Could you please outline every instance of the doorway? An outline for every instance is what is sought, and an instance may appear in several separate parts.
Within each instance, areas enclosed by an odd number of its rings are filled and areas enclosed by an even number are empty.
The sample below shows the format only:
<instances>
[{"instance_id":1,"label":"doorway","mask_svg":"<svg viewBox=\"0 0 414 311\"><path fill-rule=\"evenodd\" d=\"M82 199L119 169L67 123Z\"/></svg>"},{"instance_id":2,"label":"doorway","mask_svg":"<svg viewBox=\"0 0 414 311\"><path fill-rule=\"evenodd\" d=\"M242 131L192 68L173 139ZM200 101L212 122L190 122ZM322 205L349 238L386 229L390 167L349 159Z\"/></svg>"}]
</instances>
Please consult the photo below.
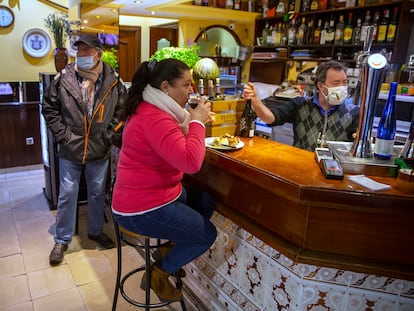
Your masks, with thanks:
<instances>
[{"instance_id":1,"label":"doorway","mask_svg":"<svg viewBox=\"0 0 414 311\"><path fill-rule=\"evenodd\" d=\"M122 26L119 30L119 72L120 76L124 82L130 82L135 72L138 68L141 63L141 27L136 27Z\"/></svg>"}]
</instances>

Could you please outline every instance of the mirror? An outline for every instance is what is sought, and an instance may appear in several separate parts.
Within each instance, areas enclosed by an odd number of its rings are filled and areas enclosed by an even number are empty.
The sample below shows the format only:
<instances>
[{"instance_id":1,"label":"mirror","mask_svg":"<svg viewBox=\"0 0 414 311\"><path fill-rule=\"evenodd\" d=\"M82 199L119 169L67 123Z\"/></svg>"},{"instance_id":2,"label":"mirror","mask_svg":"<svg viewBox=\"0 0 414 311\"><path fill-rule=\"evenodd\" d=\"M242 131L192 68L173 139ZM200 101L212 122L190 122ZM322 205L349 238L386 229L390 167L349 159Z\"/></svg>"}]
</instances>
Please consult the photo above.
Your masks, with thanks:
<instances>
[{"instance_id":1,"label":"mirror","mask_svg":"<svg viewBox=\"0 0 414 311\"><path fill-rule=\"evenodd\" d=\"M205 57L210 56L218 56L225 57L238 58L239 52L239 47L241 42L236 33L232 30L225 26L219 25L213 25L205 28L200 31L195 40L195 41L200 48L200 55Z\"/></svg>"}]
</instances>

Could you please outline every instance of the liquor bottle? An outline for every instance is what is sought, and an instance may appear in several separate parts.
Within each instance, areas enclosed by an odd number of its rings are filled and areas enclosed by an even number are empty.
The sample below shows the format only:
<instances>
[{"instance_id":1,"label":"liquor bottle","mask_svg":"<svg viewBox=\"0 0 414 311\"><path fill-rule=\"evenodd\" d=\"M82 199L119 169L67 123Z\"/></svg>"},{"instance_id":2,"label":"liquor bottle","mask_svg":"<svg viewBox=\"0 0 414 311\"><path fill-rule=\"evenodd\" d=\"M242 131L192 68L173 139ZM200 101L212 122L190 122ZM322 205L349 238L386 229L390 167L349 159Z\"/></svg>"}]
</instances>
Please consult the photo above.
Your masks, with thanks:
<instances>
[{"instance_id":1,"label":"liquor bottle","mask_svg":"<svg viewBox=\"0 0 414 311\"><path fill-rule=\"evenodd\" d=\"M334 24L335 26L335 22L332 16L331 19L329 23L329 27L326 33L325 42L327 44L332 44L334 43L335 35L335 29Z\"/></svg>"},{"instance_id":2,"label":"liquor bottle","mask_svg":"<svg viewBox=\"0 0 414 311\"><path fill-rule=\"evenodd\" d=\"M262 33L262 41L264 46L267 46L268 40L267 38L269 27L268 21L267 23L266 21L265 28L263 28Z\"/></svg>"},{"instance_id":3,"label":"liquor bottle","mask_svg":"<svg viewBox=\"0 0 414 311\"><path fill-rule=\"evenodd\" d=\"M385 160L392 158L394 141L395 137L396 127L395 106L396 94L398 83L396 82L391 82L390 87L388 98L383 110L382 115L376 132L376 136L374 152L374 157L378 159Z\"/></svg>"},{"instance_id":4,"label":"liquor bottle","mask_svg":"<svg viewBox=\"0 0 414 311\"><path fill-rule=\"evenodd\" d=\"M340 14L339 21L336 26L334 43L338 45L342 45L344 42L344 16Z\"/></svg>"},{"instance_id":5,"label":"liquor bottle","mask_svg":"<svg viewBox=\"0 0 414 311\"><path fill-rule=\"evenodd\" d=\"M208 4L208 0L202 0L202 6L208 6L209 2Z\"/></svg>"},{"instance_id":6,"label":"liquor bottle","mask_svg":"<svg viewBox=\"0 0 414 311\"><path fill-rule=\"evenodd\" d=\"M202 78L200 78L198 84L198 92L201 96L204 95L204 82Z\"/></svg>"},{"instance_id":7,"label":"liquor bottle","mask_svg":"<svg viewBox=\"0 0 414 311\"><path fill-rule=\"evenodd\" d=\"M379 11L376 11L374 15L374 19L372 25L373 27L372 42L377 42L377 38L378 30L380 15Z\"/></svg>"},{"instance_id":8,"label":"liquor bottle","mask_svg":"<svg viewBox=\"0 0 414 311\"><path fill-rule=\"evenodd\" d=\"M296 45L297 41L297 40L296 36L297 32L295 21L295 19L292 19L291 24L291 25L288 30L288 45Z\"/></svg>"},{"instance_id":9,"label":"liquor bottle","mask_svg":"<svg viewBox=\"0 0 414 311\"><path fill-rule=\"evenodd\" d=\"M318 22L317 26L314 31L313 38L313 44L320 44L321 31L322 21L323 20L319 19Z\"/></svg>"},{"instance_id":10,"label":"liquor bottle","mask_svg":"<svg viewBox=\"0 0 414 311\"><path fill-rule=\"evenodd\" d=\"M303 0L302 2L302 6L301 11L304 12L309 12L310 8L310 0Z\"/></svg>"},{"instance_id":11,"label":"liquor bottle","mask_svg":"<svg viewBox=\"0 0 414 311\"><path fill-rule=\"evenodd\" d=\"M196 5L201 6L202 4L202 0L194 0L194 5Z\"/></svg>"},{"instance_id":12,"label":"liquor bottle","mask_svg":"<svg viewBox=\"0 0 414 311\"><path fill-rule=\"evenodd\" d=\"M312 11L315 11L319 9L319 1L317 0L312 0L310 7L311 12Z\"/></svg>"},{"instance_id":13,"label":"liquor bottle","mask_svg":"<svg viewBox=\"0 0 414 311\"><path fill-rule=\"evenodd\" d=\"M234 0L233 3L233 9L236 10L240 10L241 8L241 1L239 0Z\"/></svg>"},{"instance_id":14,"label":"liquor bottle","mask_svg":"<svg viewBox=\"0 0 414 311\"><path fill-rule=\"evenodd\" d=\"M377 38L377 42L380 43L384 43L386 39L387 32L389 20L389 11L390 10L386 9L384 10L384 14L379 26L378 27Z\"/></svg>"},{"instance_id":15,"label":"liquor bottle","mask_svg":"<svg viewBox=\"0 0 414 311\"><path fill-rule=\"evenodd\" d=\"M276 27L276 23L275 26L276 30L275 39L275 44L276 46L280 46L282 43L282 27L281 23L278 23Z\"/></svg>"},{"instance_id":16,"label":"liquor bottle","mask_svg":"<svg viewBox=\"0 0 414 311\"><path fill-rule=\"evenodd\" d=\"M368 32L368 28L371 24L371 20L370 11L367 11L365 17L363 24L362 22L361 30L361 34L360 41L361 43L365 43Z\"/></svg>"},{"instance_id":17,"label":"liquor bottle","mask_svg":"<svg viewBox=\"0 0 414 311\"><path fill-rule=\"evenodd\" d=\"M348 16L348 19L346 24L344 28L344 32L343 43L346 44L351 44L352 42L353 27L352 24L352 12L350 12Z\"/></svg>"},{"instance_id":18,"label":"liquor bottle","mask_svg":"<svg viewBox=\"0 0 414 311\"><path fill-rule=\"evenodd\" d=\"M327 32L329 28L329 22L327 21L325 21L325 23L324 27L321 31L320 36L320 43L321 45L325 45L326 43L326 38Z\"/></svg>"},{"instance_id":19,"label":"liquor bottle","mask_svg":"<svg viewBox=\"0 0 414 311\"><path fill-rule=\"evenodd\" d=\"M247 9L248 12L253 12L255 11L254 7L254 3L253 0L248 0L247 3L248 8Z\"/></svg>"},{"instance_id":20,"label":"liquor bottle","mask_svg":"<svg viewBox=\"0 0 414 311\"><path fill-rule=\"evenodd\" d=\"M393 16L391 21L388 26L386 41L387 43L391 43L394 42L397 25L397 18L398 12L398 8L397 6L394 10Z\"/></svg>"},{"instance_id":21,"label":"liquor bottle","mask_svg":"<svg viewBox=\"0 0 414 311\"><path fill-rule=\"evenodd\" d=\"M354 28L353 30L352 41L353 44L360 44L361 42L361 20L359 17L357 20L357 24Z\"/></svg>"},{"instance_id":22,"label":"liquor bottle","mask_svg":"<svg viewBox=\"0 0 414 311\"><path fill-rule=\"evenodd\" d=\"M289 0L288 3L288 10L289 14L291 12L295 12L295 4L296 6L295 0Z\"/></svg>"},{"instance_id":23,"label":"liquor bottle","mask_svg":"<svg viewBox=\"0 0 414 311\"><path fill-rule=\"evenodd\" d=\"M328 7L328 0L320 0L319 3L319 10L326 10Z\"/></svg>"},{"instance_id":24,"label":"liquor bottle","mask_svg":"<svg viewBox=\"0 0 414 311\"><path fill-rule=\"evenodd\" d=\"M270 26L268 30L267 37L267 46L272 46L274 45L273 40L273 26Z\"/></svg>"},{"instance_id":25,"label":"liquor bottle","mask_svg":"<svg viewBox=\"0 0 414 311\"><path fill-rule=\"evenodd\" d=\"M314 28L313 19L311 19L308 23L307 35L306 40L306 44L312 44L314 39L313 38L314 32Z\"/></svg>"},{"instance_id":26,"label":"liquor bottle","mask_svg":"<svg viewBox=\"0 0 414 311\"><path fill-rule=\"evenodd\" d=\"M215 97L217 100L221 99L221 89L220 78L216 78L215 89Z\"/></svg>"},{"instance_id":27,"label":"liquor bottle","mask_svg":"<svg viewBox=\"0 0 414 311\"><path fill-rule=\"evenodd\" d=\"M226 0L225 8L228 9L233 9L233 0Z\"/></svg>"},{"instance_id":28,"label":"liquor bottle","mask_svg":"<svg viewBox=\"0 0 414 311\"><path fill-rule=\"evenodd\" d=\"M213 100L215 99L214 90L213 80L209 79L208 82L208 98L209 100Z\"/></svg>"},{"instance_id":29,"label":"liquor bottle","mask_svg":"<svg viewBox=\"0 0 414 311\"><path fill-rule=\"evenodd\" d=\"M280 0L277 5L276 12L277 15L280 16L284 15L286 13L286 9L284 0Z\"/></svg>"},{"instance_id":30,"label":"liquor bottle","mask_svg":"<svg viewBox=\"0 0 414 311\"><path fill-rule=\"evenodd\" d=\"M251 104L251 100L247 98L245 108L243 111L240 121L240 136L243 137L248 137L250 138L254 136L255 126L255 114L252 109Z\"/></svg>"},{"instance_id":31,"label":"liquor bottle","mask_svg":"<svg viewBox=\"0 0 414 311\"><path fill-rule=\"evenodd\" d=\"M306 44L307 30L306 20L305 17L302 17L302 20L300 25L298 29L297 36L297 45L304 45Z\"/></svg>"}]
</instances>

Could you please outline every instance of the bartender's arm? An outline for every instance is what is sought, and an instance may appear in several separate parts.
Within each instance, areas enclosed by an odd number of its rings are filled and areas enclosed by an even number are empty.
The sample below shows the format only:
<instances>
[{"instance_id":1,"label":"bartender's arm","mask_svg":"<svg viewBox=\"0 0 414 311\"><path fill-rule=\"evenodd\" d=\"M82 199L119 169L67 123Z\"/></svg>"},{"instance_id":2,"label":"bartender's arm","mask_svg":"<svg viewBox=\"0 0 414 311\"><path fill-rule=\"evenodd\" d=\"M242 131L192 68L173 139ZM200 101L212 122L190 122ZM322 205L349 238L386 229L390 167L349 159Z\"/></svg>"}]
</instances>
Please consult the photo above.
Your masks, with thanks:
<instances>
[{"instance_id":1,"label":"bartender's arm","mask_svg":"<svg viewBox=\"0 0 414 311\"><path fill-rule=\"evenodd\" d=\"M251 99L252 108L260 119L267 124L272 124L276 121L274 115L268 107L264 105L264 103L259 99L256 88L252 82L248 82L248 83L244 85L243 92L243 98L247 99Z\"/></svg>"}]
</instances>

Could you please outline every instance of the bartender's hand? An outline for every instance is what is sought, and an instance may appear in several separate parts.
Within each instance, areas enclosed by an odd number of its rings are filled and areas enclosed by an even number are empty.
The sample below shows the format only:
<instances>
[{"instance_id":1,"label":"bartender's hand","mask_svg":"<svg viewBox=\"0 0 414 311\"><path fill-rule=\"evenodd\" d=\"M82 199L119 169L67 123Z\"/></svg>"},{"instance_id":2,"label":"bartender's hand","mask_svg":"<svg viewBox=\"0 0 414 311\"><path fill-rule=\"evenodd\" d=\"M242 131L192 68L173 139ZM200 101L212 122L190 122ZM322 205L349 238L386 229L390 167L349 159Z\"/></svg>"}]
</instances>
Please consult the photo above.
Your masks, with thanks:
<instances>
[{"instance_id":1,"label":"bartender's hand","mask_svg":"<svg viewBox=\"0 0 414 311\"><path fill-rule=\"evenodd\" d=\"M275 116L273 114L270 110L270 109L265 106L258 96L257 90L252 82L249 82L243 86L243 98L252 100L251 101L252 109L253 109L258 117L263 121L268 124L272 124L275 120Z\"/></svg>"},{"instance_id":2,"label":"bartender's hand","mask_svg":"<svg viewBox=\"0 0 414 311\"><path fill-rule=\"evenodd\" d=\"M203 97L201 97L199 101L197 106L194 108L189 107L188 110L190 114L191 120L196 120L201 122L205 124L212 122L214 118L214 112L211 112L211 102L207 100Z\"/></svg>"}]
</instances>

